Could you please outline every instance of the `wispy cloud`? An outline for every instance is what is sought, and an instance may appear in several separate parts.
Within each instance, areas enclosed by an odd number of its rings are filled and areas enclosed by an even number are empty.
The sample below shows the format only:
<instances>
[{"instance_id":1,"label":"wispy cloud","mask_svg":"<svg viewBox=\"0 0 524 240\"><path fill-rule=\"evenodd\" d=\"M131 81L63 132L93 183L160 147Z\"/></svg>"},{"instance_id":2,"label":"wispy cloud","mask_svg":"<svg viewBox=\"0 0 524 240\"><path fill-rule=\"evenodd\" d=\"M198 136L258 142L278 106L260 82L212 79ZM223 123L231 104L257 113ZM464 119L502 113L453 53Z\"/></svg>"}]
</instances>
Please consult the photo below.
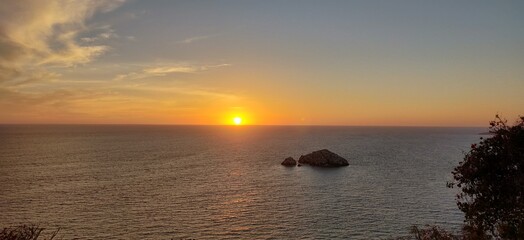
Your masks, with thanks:
<instances>
[{"instance_id":1,"label":"wispy cloud","mask_svg":"<svg viewBox=\"0 0 524 240\"><path fill-rule=\"evenodd\" d=\"M37 68L41 66L54 66L65 67L90 62L96 57L108 51L108 46L97 44L93 44L88 41L79 41L78 37L80 33L90 30L85 24L86 20L90 18L97 12L110 12L122 4L124 0L92 0L78 1L58 0L42 1L20 0L4 0L0 9L0 69L4 69L0 72L0 81L8 81L12 75L5 73L14 72L24 73L27 68ZM96 37L101 38L111 37L112 32L105 32Z\"/></svg>"},{"instance_id":2,"label":"wispy cloud","mask_svg":"<svg viewBox=\"0 0 524 240\"><path fill-rule=\"evenodd\" d=\"M156 77L161 77L166 76L172 74L181 73L190 74L205 71L216 68L227 67L232 65L230 64L203 65L189 64L163 64L161 65L151 66L143 68L140 72L132 72L124 74L120 74L115 77L114 80L135 79L140 79Z\"/></svg>"},{"instance_id":3,"label":"wispy cloud","mask_svg":"<svg viewBox=\"0 0 524 240\"><path fill-rule=\"evenodd\" d=\"M162 86L164 87L145 85L140 84L138 85L128 85L123 88L138 90L136 91L141 91L150 92L156 94L165 94L171 97L173 94L188 95L203 97L215 98L226 99L230 99L230 100L239 98L239 96L234 94L221 91L194 86Z\"/></svg>"},{"instance_id":4,"label":"wispy cloud","mask_svg":"<svg viewBox=\"0 0 524 240\"><path fill-rule=\"evenodd\" d=\"M78 118L77 122L88 117L96 116L102 110L104 106L110 106L109 102L122 102L122 97L110 91L99 89L56 89L45 92L25 92L14 89L10 89L0 88L0 107L5 113L1 119L5 122L20 122L37 120L41 122L73 121ZM93 106L97 106L97 111L92 112Z\"/></svg>"},{"instance_id":5,"label":"wispy cloud","mask_svg":"<svg viewBox=\"0 0 524 240\"><path fill-rule=\"evenodd\" d=\"M94 32L98 32L96 35L88 37L84 37L80 38L80 40L86 43L91 43L109 39L118 38L119 38L118 34L116 34L114 29L111 28L111 26L107 25L104 26L99 28Z\"/></svg>"},{"instance_id":6,"label":"wispy cloud","mask_svg":"<svg viewBox=\"0 0 524 240\"><path fill-rule=\"evenodd\" d=\"M175 42L176 43L188 44L199 41L207 39L217 35L203 35L201 36L197 36L191 37Z\"/></svg>"},{"instance_id":7,"label":"wispy cloud","mask_svg":"<svg viewBox=\"0 0 524 240\"><path fill-rule=\"evenodd\" d=\"M102 121L113 118L120 122L135 117L135 121L142 121L141 117L136 117L136 111L148 112L160 118L191 109L203 108L210 102L229 102L239 98L233 93L222 89L191 82L162 81L177 74L194 74L230 66L230 64L204 64L181 62L163 62L155 64L133 65L123 63L116 67L112 65L106 70L90 70L94 67L106 65L91 62L112 49L110 45L115 39L140 42L132 36L119 36L112 26L95 18L91 21L95 14L113 11L122 4L123 0L55 0L43 1L21 0L3 0L0 9L0 108L5 113L0 116L1 122L54 122L67 121L71 122ZM191 43L209 38L211 35L184 39L181 43ZM109 80L117 73L123 73L113 79L120 80L138 80L123 82ZM139 81L147 78L156 78L160 81ZM167 109L173 113L165 115Z\"/></svg>"},{"instance_id":8,"label":"wispy cloud","mask_svg":"<svg viewBox=\"0 0 524 240\"><path fill-rule=\"evenodd\" d=\"M41 84L46 84L54 81L60 78L62 74L60 74L53 72L42 70L35 70L37 71L26 72L26 73L15 78L14 77L12 81L7 82L6 86L11 87L20 88L18 87L23 87L28 85Z\"/></svg>"},{"instance_id":9,"label":"wispy cloud","mask_svg":"<svg viewBox=\"0 0 524 240\"><path fill-rule=\"evenodd\" d=\"M193 73L198 71L201 70L201 67L195 66L191 66L187 65L189 66L171 66L159 67L147 68L143 70L144 73L153 75L162 76L166 75L170 73Z\"/></svg>"},{"instance_id":10,"label":"wispy cloud","mask_svg":"<svg viewBox=\"0 0 524 240\"><path fill-rule=\"evenodd\" d=\"M152 121L148 118L155 114L155 121L174 115L191 112L191 117L200 112L207 107L208 102L228 102L238 100L239 96L227 91L199 86L169 84L162 86L155 84L125 84L114 82L100 82L87 85L80 84L77 80L66 83L67 88L58 87L44 92L21 91L16 88L0 88L0 108L5 113L0 116L0 122L22 122L26 121L51 122L109 122L114 121L119 123L133 121L137 122ZM137 116L136 111L144 113Z\"/></svg>"}]
</instances>

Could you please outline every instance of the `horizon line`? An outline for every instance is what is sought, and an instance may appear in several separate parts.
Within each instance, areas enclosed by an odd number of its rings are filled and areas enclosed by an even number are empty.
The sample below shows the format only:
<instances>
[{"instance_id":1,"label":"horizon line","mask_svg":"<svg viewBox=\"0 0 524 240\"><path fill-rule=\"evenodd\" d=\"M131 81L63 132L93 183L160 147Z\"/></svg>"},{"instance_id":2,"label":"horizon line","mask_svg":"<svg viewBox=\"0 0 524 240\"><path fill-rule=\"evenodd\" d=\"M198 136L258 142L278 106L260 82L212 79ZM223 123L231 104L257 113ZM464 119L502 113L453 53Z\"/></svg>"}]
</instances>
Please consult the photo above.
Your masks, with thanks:
<instances>
[{"instance_id":1,"label":"horizon line","mask_svg":"<svg viewBox=\"0 0 524 240\"><path fill-rule=\"evenodd\" d=\"M153 126L186 126L199 127L197 126L206 127L234 127L238 128L245 127L395 127L418 128L426 128L430 127L435 128L489 128L489 126L482 126L476 125L472 126L458 125L449 125L451 126L443 125L354 125L332 124L328 125L324 124L247 124L243 125L223 124L180 124L158 123L0 123L0 125L62 125L95 126Z\"/></svg>"}]
</instances>

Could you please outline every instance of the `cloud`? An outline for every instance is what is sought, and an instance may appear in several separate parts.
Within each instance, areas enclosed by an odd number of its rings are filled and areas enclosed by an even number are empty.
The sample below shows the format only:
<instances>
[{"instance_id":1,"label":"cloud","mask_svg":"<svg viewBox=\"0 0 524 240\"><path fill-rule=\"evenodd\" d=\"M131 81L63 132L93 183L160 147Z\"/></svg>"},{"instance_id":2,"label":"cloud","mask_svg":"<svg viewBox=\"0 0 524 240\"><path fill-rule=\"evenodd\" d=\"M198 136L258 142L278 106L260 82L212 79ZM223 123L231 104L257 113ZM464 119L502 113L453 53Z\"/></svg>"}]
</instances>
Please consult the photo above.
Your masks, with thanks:
<instances>
[{"instance_id":1,"label":"cloud","mask_svg":"<svg viewBox=\"0 0 524 240\"><path fill-rule=\"evenodd\" d=\"M166 66L164 67L159 67L149 68L143 69L144 73L154 75L160 76L164 76L170 73L193 73L199 71L203 67L191 66Z\"/></svg>"},{"instance_id":2,"label":"cloud","mask_svg":"<svg viewBox=\"0 0 524 240\"><path fill-rule=\"evenodd\" d=\"M14 79L21 75L21 74L18 70L14 68L2 66L0 63L0 84L4 83L2 82L8 82L6 81Z\"/></svg>"},{"instance_id":3,"label":"cloud","mask_svg":"<svg viewBox=\"0 0 524 240\"><path fill-rule=\"evenodd\" d=\"M12 76L12 72L24 73L28 69L33 69L45 66L66 67L89 62L98 56L108 51L109 47L104 45L88 44L81 44L77 39L80 33L86 32L90 28L85 25L85 21L90 18L97 12L110 12L122 4L124 0L84 0L80 1L66 0L35 1L29 0L3 0L0 9L0 82L9 80ZM111 32L105 32L97 37L111 37L103 34L111 34Z\"/></svg>"},{"instance_id":4,"label":"cloud","mask_svg":"<svg viewBox=\"0 0 524 240\"><path fill-rule=\"evenodd\" d=\"M121 87L123 88L136 90L134 91L148 92L157 96L164 94L167 96L173 96L173 94L188 95L201 97L205 97L225 99L239 99L240 97L236 95L231 93L223 92L212 89L203 88L194 86L155 86L140 84L136 85L129 85Z\"/></svg>"},{"instance_id":5,"label":"cloud","mask_svg":"<svg viewBox=\"0 0 524 240\"><path fill-rule=\"evenodd\" d=\"M208 65L185 63L166 63L142 65L108 66L102 65L82 66L110 50L111 39L135 41L134 36L118 36L110 24L100 25L98 20L90 21L97 13L111 12L122 4L123 0L2 0L0 7L0 108L3 112L0 116L0 122L88 122L112 119L122 122L135 116L136 111L147 112L162 119L167 108L172 112L171 116L179 110L206 106L210 99L227 102L237 98L234 94L207 87L188 86L175 81L131 81L127 82L107 81L106 77L119 72L125 72L114 79L130 79L159 78L181 73L194 74L212 69L231 66L227 64ZM92 66L103 66L111 69L106 71L90 70ZM203 36L184 40L189 43L207 38ZM146 86L132 87L133 84L145 84Z\"/></svg>"},{"instance_id":6,"label":"cloud","mask_svg":"<svg viewBox=\"0 0 524 240\"><path fill-rule=\"evenodd\" d=\"M219 64L217 65L182 65L164 66L147 68L143 70L143 72L148 74L160 76L164 76L170 73L195 73L197 72L209 70L214 68L227 67L232 65L230 64Z\"/></svg>"},{"instance_id":7,"label":"cloud","mask_svg":"<svg viewBox=\"0 0 524 240\"><path fill-rule=\"evenodd\" d=\"M60 74L53 72L42 70L35 70L37 71L28 72L22 75L17 76L7 83L8 88L9 87L23 87L28 85L39 84L44 84L49 83L61 77L61 74Z\"/></svg>"},{"instance_id":8,"label":"cloud","mask_svg":"<svg viewBox=\"0 0 524 240\"><path fill-rule=\"evenodd\" d=\"M205 71L216 68L227 67L232 65L230 64L204 65L185 64L165 64L158 66L152 66L143 68L141 72L132 72L125 74L120 74L115 77L114 80L135 79L141 79L155 77L161 77L169 75L169 74L182 73L190 74Z\"/></svg>"},{"instance_id":9,"label":"cloud","mask_svg":"<svg viewBox=\"0 0 524 240\"><path fill-rule=\"evenodd\" d=\"M118 38L120 37L114 32L116 31L110 27L112 26L104 25L104 26L97 28L96 31L99 32L97 35L89 37L81 37L80 40L86 43L91 43L109 39Z\"/></svg>"},{"instance_id":10,"label":"cloud","mask_svg":"<svg viewBox=\"0 0 524 240\"><path fill-rule=\"evenodd\" d=\"M69 109L66 107L77 101L81 101L99 98L105 96L104 93L86 89L57 89L47 92L26 92L10 89L4 89L0 88L0 106L4 109L10 109L12 113L21 111L18 110L29 109L35 111L49 111L50 109L61 110ZM16 99L16 102L11 100Z\"/></svg>"},{"instance_id":11,"label":"cloud","mask_svg":"<svg viewBox=\"0 0 524 240\"><path fill-rule=\"evenodd\" d=\"M10 89L0 88L0 108L4 113L0 118L1 122L9 123L10 122L19 123L36 121L41 122L52 122L71 121L76 118L80 122L87 117L98 114L101 108L108 105L107 102L118 100L119 96L109 91L100 89L96 90L92 89L56 89L45 92L26 92ZM96 108L88 104L95 104Z\"/></svg>"},{"instance_id":12,"label":"cloud","mask_svg":"<svg viewBox=\"0 0 524 240\"><path fill-rule=\"evenodd\" d=\"M135 86L112 82L102 82L86 85L71 82L63 87L56 87L45 92L35 91L21 91L15 88L11 89L0 88L0 108L4 112L0 117L0 123L32 123L36 122L43 123L92 123L96 122L105 123L125 123L134 122L139 123L164 121L168 122L173 121L172 115L188 114L188 119L179 121L194 121L193 117L207 107L209 103L228 102L238 100L239 96L226 92L222 92L218 89L202 88L195 86L175 86L171 84L167 86L150 85L144 86Z\"/></svg>"},{"instance_id":13,"label":"cloud","mask_svg":"<svg viewBox=\"0 0 524 240\"><path fill-rule=\"evenodd\" d=\"M208 90L197 89L195 90L188 90L183 93L185 93L191 95L205 96L218 98L231 99L237 99L239 98L237 95L226 93Z\"/></svg>"},{"instance_id":14,"label":"cloud","mask_svg":"<svg viewBox=\"0 0 524 240\"><path fill-rule=\"evenodd\" d=\"M198 36L187 38L183 40L175 42L178 43L189 44L194 42L207 39L216 35L204 35L202 36Z\"/></svg>"}]
</instances>

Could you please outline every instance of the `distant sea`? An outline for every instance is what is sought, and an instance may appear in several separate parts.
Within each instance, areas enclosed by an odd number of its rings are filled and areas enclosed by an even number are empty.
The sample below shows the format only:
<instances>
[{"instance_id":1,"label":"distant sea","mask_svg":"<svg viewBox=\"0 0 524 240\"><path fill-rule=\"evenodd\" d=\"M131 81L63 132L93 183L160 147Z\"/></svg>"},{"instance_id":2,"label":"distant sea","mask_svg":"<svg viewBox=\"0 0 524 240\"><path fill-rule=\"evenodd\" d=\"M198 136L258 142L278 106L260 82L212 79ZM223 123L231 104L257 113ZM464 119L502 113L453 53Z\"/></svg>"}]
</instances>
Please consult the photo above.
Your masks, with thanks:
<instances>
[{"instance_id":1,"label":"distant sea","mask_svg":"<svg viewBox=\"0 0 524 240\"><path fill-rule=\"evenodd\" d=\"M451 180L451 170L461 161L470 144L478 141L483 128L364 127L250 126L179 126L107 125L0 125L0 227L33 222L48 229L60 228L58 236L64 239L328 239L371 239L393 237L407 234L411 225L437 224L450 229L458 229L463 220L463 215L456 207L454 196L457 190L446 188L446 182ZM342 168L284 167L279 164L288 156L298 159L299 155L326 148L349 160L350 165Z\"/></svg>"}]
</instances>

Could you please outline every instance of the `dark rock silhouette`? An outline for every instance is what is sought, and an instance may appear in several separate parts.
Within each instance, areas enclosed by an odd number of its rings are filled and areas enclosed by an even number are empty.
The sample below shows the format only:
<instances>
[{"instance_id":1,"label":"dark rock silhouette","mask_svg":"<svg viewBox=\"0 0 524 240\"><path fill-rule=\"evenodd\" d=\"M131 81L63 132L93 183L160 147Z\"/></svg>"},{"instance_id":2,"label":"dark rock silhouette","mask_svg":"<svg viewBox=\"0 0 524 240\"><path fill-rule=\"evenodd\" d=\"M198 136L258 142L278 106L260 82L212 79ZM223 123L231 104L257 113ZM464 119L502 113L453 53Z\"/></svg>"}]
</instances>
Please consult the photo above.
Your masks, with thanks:
<instances>
[{"instance_id":1,"label":"dark rock silhouette","mask_svg":"<svg viewBox=\"0 0 524 240\"><path fill-rule=\"evenodd\" d=\"M349 164L347 160L336 154L326 149L322 149L322 150L315 151L311 153L304 155L301 156L298 161L299 164L307 164L312 166L327 167L333 167L348 166Z\"/></svg>"},{"instance_id":2,"label":"dark rock silhouette","mask_svg":"<svg viewBox=\"0 0 524 240\"><path fill-rule=\"evenodd\" d=\"M289 157L285 159L281 164L281 165L288 166L295 166L297 162L296 161L296 160L291 157Z\"/></svg>"}]
</instances>

